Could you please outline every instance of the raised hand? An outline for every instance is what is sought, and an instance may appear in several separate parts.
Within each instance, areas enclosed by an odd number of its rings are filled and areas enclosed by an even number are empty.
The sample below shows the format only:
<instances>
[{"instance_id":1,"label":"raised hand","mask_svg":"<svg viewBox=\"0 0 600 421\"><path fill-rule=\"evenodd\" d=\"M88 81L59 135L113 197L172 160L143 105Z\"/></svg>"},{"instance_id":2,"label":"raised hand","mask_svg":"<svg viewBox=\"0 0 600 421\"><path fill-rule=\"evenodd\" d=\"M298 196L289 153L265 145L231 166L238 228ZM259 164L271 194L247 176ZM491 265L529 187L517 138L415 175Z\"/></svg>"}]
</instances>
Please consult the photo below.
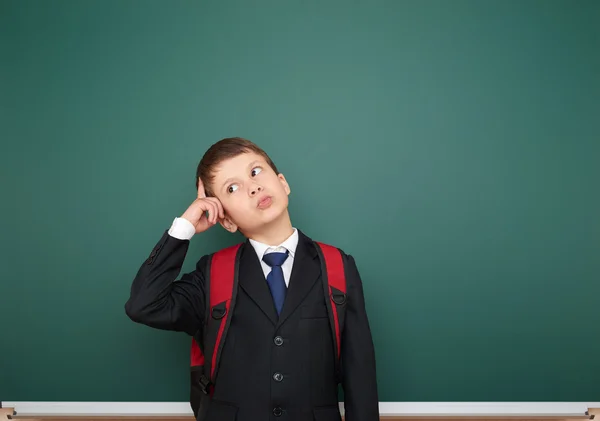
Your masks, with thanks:
<instances>
[{"instance_id":1,"label":"raised hand","mask_svg":"<svg viewBox=\"0 0 600 421\"><path fill-rule=\"evenodd\" d=\"M219 220L224 218L224 212L221 202L215 197L206 197L205 190L202 182L199 178L197 198L183 214L181 218L184 218L194 225L196 234L203 232L216 224Z\"/></svg>"}]
</instances>

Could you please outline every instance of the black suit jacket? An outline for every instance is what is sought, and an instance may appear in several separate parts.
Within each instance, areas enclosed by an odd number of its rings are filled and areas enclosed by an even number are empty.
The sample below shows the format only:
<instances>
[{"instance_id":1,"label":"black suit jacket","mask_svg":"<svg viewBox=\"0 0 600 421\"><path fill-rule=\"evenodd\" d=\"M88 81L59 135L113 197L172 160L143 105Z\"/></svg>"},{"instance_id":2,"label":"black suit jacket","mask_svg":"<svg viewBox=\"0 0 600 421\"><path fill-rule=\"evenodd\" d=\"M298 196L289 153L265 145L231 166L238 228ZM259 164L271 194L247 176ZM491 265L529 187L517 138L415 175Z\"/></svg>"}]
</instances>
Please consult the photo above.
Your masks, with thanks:
<instances>
[{"instance_id":1,"label":"black suit jacket","mask_svg":"<svg viewBox=\"0 0 600 421\"><path fill-rule=\"evenodd\" d=\"M257 254L248 240L242 245L239 274L239 290L227 337L223 348L212 400L204 399L197 418L203 421L265 421L269 420L324 421L340 421L334 354L334 344L327 312L318 254L311 239L299 231L299 240L284 306L278 318ZM184 274L177 280L189 246L189 241L176 239L165 232L146 261L141 266L132 284L130 297L125 306L126 313L134 321L154 328L186 332L192 336L202 329L204 319L207 255L199 259L193 272ZM362 282L353 258L343 252L347 281L347 304L341 351L341 381L344 391L345 420L350 421L379 421L374 347L364 303Z\"/></svg>"}]
</instances>

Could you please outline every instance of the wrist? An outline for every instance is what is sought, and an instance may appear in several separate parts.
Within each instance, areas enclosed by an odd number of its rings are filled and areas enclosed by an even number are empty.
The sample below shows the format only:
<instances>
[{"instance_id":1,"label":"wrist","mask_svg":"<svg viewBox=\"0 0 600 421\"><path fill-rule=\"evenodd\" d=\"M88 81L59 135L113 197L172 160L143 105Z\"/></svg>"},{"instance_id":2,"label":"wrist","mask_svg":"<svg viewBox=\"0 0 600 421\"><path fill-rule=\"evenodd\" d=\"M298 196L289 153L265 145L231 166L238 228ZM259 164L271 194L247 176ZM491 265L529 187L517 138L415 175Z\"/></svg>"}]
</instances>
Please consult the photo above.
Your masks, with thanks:
<instances>
[{"instance_id":1,"label":"wrist","mask_svg":"<svg viewBox=\"0 0 600 421\"><path fill-rule=\"evenodd\" d=\"M170 229L168 233L173 237L183 240L190 240L194 236L195 232L195 226L188 220L183 216L174 219Z\"/></svg>"}]
</instances>

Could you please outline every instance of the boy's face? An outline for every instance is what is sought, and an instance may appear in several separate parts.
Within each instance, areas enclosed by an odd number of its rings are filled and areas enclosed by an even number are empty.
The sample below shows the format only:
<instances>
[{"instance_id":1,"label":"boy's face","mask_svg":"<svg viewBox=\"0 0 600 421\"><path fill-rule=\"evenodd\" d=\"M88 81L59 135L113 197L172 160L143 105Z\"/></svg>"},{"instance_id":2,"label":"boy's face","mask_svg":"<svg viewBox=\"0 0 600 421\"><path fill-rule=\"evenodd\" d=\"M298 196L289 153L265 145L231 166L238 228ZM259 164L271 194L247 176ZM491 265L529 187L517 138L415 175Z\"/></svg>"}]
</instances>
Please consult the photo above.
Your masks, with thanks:
<instances>
[{"instance_id":1,"label":"boy's face","mask_svg":"<svg viewBox=\"0 0 600 421\"><path fill-rule=\"evenodd\" d=\"M280 218L287 210L290 188L282 174L276 174L263 157L250 151L221 162L215 169L211 190L223 206L225 213L225 219L222 223L223 227L232 232L238 229L246 234L255 233L262 227Z\"/></svg>"}]
</instances>

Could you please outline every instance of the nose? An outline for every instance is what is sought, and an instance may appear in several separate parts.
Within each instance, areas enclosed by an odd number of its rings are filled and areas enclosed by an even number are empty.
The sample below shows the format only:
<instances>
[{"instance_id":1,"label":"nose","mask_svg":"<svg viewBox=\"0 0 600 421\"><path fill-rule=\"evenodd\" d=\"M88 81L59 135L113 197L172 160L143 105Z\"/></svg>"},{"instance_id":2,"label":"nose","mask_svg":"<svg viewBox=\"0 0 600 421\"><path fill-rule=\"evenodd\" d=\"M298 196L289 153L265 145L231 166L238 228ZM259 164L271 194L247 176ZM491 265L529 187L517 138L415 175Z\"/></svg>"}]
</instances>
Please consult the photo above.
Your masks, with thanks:
<instances>
[{"instance_id":1,"label":"nose","mask_svg":"<svg viewBox=\"0 0 600 421\"><path fill-rule=\"evenodd\" d=\"M250 188L249 192L250 196L254 196L259 193L263 191L263 187L256 184L253 184Z\"/></svg>"}]
</instances>

